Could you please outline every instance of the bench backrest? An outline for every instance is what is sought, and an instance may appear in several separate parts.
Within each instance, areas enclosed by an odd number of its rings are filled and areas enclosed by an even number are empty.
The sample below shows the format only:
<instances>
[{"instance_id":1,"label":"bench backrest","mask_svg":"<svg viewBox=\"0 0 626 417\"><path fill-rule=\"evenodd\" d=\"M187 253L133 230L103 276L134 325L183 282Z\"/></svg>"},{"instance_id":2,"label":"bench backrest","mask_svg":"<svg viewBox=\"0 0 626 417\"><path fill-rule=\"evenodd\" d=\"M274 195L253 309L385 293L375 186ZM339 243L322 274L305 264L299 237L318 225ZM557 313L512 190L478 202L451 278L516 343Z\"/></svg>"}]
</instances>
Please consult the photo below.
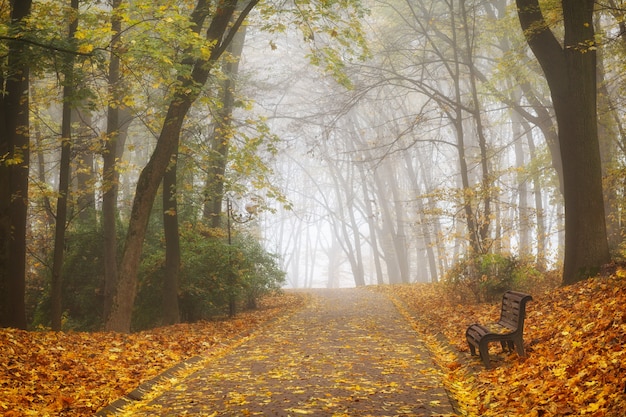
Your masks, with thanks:
<instances>
[{"instance_id":1,"label":"bench backrest","mask_svg":"<svg viewBox=\"0 0 626 417\"><path fill-rule=\"evenodd\" d=\"M499 324L508 328L514 331L517 330L523 331L523 327L525 318L525 308L527 302L532 300L532 296L516 291L506 291L503 296L500 319L498 323Z\"/></svg>"}]
</instances>

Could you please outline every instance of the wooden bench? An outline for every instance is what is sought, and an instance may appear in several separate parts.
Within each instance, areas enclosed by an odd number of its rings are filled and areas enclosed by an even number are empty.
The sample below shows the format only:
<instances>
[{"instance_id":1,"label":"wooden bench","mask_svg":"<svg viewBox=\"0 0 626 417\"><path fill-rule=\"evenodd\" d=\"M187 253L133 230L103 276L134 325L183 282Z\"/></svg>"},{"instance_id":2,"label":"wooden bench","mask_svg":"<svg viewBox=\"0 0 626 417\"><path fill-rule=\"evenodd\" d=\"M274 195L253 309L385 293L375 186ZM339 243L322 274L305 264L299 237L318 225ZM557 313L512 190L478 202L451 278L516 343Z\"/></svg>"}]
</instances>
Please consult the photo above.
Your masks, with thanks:
<instances>
[{"instance_id":1,"label":"wooden bench","mask_svg":"<svg viewBox=\"0 0 626 417\"><path fill-rule=\"evenodd\" d=\"M526 303L532 300L532 296L516 291L508 291L503 294L500 319L497 323L490 323L485 325L477 324L473 324L469 326L466 332L466 337L472 356L476 355L476 347L479 351L480 357L486 367L489 368L490 364L488 345L491 342L500 342L503 351L513 351L514 346L519 355L524 357L525 353L523 343L523 334Z\"/></svg>"}]
</instances>

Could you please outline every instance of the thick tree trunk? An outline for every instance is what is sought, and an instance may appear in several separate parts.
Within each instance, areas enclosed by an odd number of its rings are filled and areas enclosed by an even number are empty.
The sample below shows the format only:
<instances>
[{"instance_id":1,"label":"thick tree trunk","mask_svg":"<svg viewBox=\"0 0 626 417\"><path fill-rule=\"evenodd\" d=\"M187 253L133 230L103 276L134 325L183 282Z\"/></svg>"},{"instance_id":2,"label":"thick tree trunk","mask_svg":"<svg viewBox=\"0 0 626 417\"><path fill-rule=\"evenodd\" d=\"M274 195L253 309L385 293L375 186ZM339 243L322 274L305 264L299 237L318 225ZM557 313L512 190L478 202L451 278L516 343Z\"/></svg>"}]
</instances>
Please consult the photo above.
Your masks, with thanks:
<instances>
[{"instance_id":1,"label":"thick tree trunk","mask_svg":"<svg viewBox=\"0 0 626 417\"><path fill-rule=\"evenodd\" d=\"M18 42L8 42L8 51L6 51L6 66L3 70L0 86L5 89L0 96L0 326L26 329L25 299L27 210L28 206L29 146L29 97L28 93L29 81L28 45ZM11 35L19 35L23 21L30 13L32 0L11 2Z\"/></svg>"},{"instance_id":2,"label":"thick tree trunk","mask_svg":"<svg viewBox=\"0 0 626 417\"><path fill-rule=\"evenodd\" d=\"M155 149L150 160L141 173L137 183L123 254L118 273L118 278L111 311L106 324L106 329L111 331L130 332L132 313L136 294L137 274L145 235L152 206L165 171L178 145L178 139L184 118L193 101L191 97L178 97L171 104Z\"/></svg>"},{"instance_id":3,"label":"thick tree trunk","mask_svg":"<svg viewBox=\"0 0 626 417\"><path fill-rule=\"evenodd\" d=\"M207 31L206 39L217 42L208 59L187 63L194 65L191 74L183 74L179 76L180 87L171 102L155 149L149 161L140 174L137 184L122 258L118 272L118 278L111 311L106 323L106 330L130 332L132 314L137 288L137 274L150 213L158 189L167 168L178 147L180 133L185 116L207 82L211 65L221 56L234 34L257 1L253 0L249 2L240 14L235 24L229 28L229 23L237 5L237 1L221 0ZM191 18L197 28L201 27L207 12L207 4L205 0L199 0Z\"/></svg>"},{"instance_id":4,"label":"thick tree trunk","mask_svg":"<svg viewBox=\"0 0 626 417\"><path fill-rule=\"evenodd\" d=\"M593 12L594 0L562 0L565 34L563 48L546 25L537 0L516 0L520 22L528 42L544 71L551 93L557 119L559 141L564 175L565 229L565 245L563 283L570 284L596 274L602 265L609 261L609 254L604 213L604 204L602 192L601 162L598 142L596 104L596 58L594 45Z\"/></svg>"}]
</instances>

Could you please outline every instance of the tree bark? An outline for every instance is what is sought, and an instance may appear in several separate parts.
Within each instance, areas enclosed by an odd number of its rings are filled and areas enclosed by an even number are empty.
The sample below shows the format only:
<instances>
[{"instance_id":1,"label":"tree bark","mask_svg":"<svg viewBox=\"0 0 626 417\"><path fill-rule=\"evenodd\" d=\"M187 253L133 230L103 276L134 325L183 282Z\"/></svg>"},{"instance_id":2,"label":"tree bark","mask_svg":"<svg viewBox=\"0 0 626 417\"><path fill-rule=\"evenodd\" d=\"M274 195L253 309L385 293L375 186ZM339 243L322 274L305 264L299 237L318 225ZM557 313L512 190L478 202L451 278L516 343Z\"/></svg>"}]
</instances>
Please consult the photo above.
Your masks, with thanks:
<instances>
[{"instance_id":1,"label":"tree bark","mask_svg":"<svg viewBox=\"0 0 626 417\"><path fill-rule=\"evenodd\" d=\"M110 56L108 80L108 86L112 102L109 103L107 111L107 135L103 150L103 168L102 225L104 246L103 250L104 270L104 298L103 315L105 319L109 316L113 302L118 270L117 247L117 203L119 188L119 173L117 167L117 161L122 153L119 145L125 139L126 129L128 125L121 122L120 109L121 104L120 67L120 60L117 50L120 41L119 37L122 29L121 20L116 14L122 3L122 0L112 0L112 14L111 29L112 33L111 46L112 52Z\"/></svg>"},{"instance_id":2,"label":"tree bark","mask_svg":"<svg viewBox=\"0 0 626 417\"><path fill-rule=\"evenodd\" d=\"M74 167L75 177L76 175L75 190L78 195L76 201L76 205L78 212L78 219L81 223L92 227L97 224L97 217L95 191L94 185L96 182L95 178L93 142L94 138L92 134L92 116L90 111L81 105L81 108L75 108L72 112L72 120L78 122L79 126L72 131L73 139L73 146L76 156L74 161L78 160L78 165Z\"/></svg>"},{"instance_id":3,"label":"tree bark","mask_svg":"<svg viewBox=\"0 0 626 417\"><path fill-rule=\"evenodd\" d=\"M73 66L74 62L73 56L67 56L64 71L62 116L61 131L61 152L59 172L59 187L58 191L53 261L51 283L51 328L55 331L61 330L62 322L62 270L66 245L65 239L67 222L68 204L70 189L70 169L72 146L72 97L74 90ZM69 25L68 40L72 40L78 24L77 15ZM71 7L73 11L78 12L78 0L71 0Z\"/></svg>"},{"instance_id":4,"label":"tree bark","mask_svg":"<svg viewBox=\"0 0 626 417\"><path fill-rule=\"evenodd\" d=\"M6 55L6 65L1 76L0 83L4 93L0 95L0 326L26 329L25 296L27 210L28 206L28 183L30 155L29 146L29 66L28 47L23 43L9 40ZM11 1L11 33L16 36L23 30L21 26L31 11L31 0Z\"/></svg>"},{"instance_id":5,"label":"tree bark","mask_svg":"<svg viewBox=\"0 0 626 417\"><path fill-rule=\"evenodd\" d=\"M132 313L137 289L137 274L149 217L157 191L167 168L178 147L180 133L185 116L208 80L210 67L222 54L236 31L252 8L257 4L256 0L250 1L243 10L234 25L229 28L228 25L237 5L237 1L222 0L218 4L207 32L206 39L216 42L209 58L188 63L192 65L191 74L181 74L178 79L180 86L170 104L154 151L149 161L141 172L138 180L122 257L119 268L116 289L111 311L106 323L106 329L111 331L130 332ZM208 12L208 3L204 0L199 0L190 20L200 28Z\"/></svg>"},{"instance_id":6,"label":"tree bark","mask_svg":"<svg viewBox=\"0 0 626 417\"><path fill-rule=\"evenodd\" d=\"M477 219L477 228L482 250L486 252L488 245L491 214L492 186L491 176L489 172L487 141L485 137L481 113L481 109L476 80L478 77L474 62L473 40L471 38L470 27L474 24L469 20L465 4L466 0L461 0L460 4L463 32L465 43L465 53L464 62L468 69L468 78L472 100L471 113L475 123L476 133L480 150L481 182L481 194L483 205L481 214ZM478 206L475 212L479 212Z\"/></svg>"},{"instance_id":7,"label":"tree bark","mask_svg":"<svg viewBox=\"0 0 626 417\"><path fill-rule=\"evenodd\" d=\"M217 114L211 139L211 152L209 160L209 165L205 187L205 203L203 216L212 226L217 228L221 226L223 197L226 167L228 160L228 154L232 132L232 117L235 101L236 78L238 74L240 57L245 43L246 27L242 26L227 49L230 57L224 65L224 70L226 77L221 87L222 101L222 107Z\"/></svg>"},{"instance_id":8,"label":"tree bark","mask_svg":"<svg viewBox=\"0 0 626 417\"><path fill-rule=\"evenodd\" d=\"M562 5L565 31L563 48L546 24L538 0L516 0L519 19L527 41L543 70L549 85L558 125L558 133L564 177L565 227L565 246L563 276L563 284L571 284L596 274L609 259L602 190L601 164L597 128L596 99L596 57L594 39L593 16L594 0L563 0Z\"/></svg>"},{"instance_id":9,"label":"tree bark","mask_svg":"<svg viewBox=\"0 0 626 417\"><path fill-rule=\"evenodd\" d=\"M163 307L163 324L168 325L178 323L180 319L178 294L179 290L179 276L181 259L178 220L177 191L177 164L178 152L176 151L171 160L170 165L165 174L163 180L163 212L164 232L166 245L165 270L162 293Z\"/></svg>"}]
</instances>

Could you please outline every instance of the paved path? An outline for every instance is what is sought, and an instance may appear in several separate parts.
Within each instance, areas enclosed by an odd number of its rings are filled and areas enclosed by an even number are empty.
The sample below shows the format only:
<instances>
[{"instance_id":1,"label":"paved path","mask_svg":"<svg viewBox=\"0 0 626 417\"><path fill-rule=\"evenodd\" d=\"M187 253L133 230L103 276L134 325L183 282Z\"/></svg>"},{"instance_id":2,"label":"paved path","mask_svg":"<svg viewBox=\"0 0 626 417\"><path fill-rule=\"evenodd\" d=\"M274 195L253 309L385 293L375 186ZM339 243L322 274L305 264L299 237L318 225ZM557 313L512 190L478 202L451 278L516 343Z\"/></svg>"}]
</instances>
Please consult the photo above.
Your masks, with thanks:
<instances>
[{"instance_id":1,"label":"paved path","mask_svg":"<svg viewBox=\"0 0 626 417\"><path fill-rule=\"evenodd\" d=\"M428 353L416 334L390 301L383 294L363 289L343 289L339 290L314 290L312 304L286 319L268 326L229 353L188 377L147 404L137 404L131 408L133 416L246 416L251 415L274 416L430 416L451 415L452 408Z\"/></svg>"}]
</instances>

